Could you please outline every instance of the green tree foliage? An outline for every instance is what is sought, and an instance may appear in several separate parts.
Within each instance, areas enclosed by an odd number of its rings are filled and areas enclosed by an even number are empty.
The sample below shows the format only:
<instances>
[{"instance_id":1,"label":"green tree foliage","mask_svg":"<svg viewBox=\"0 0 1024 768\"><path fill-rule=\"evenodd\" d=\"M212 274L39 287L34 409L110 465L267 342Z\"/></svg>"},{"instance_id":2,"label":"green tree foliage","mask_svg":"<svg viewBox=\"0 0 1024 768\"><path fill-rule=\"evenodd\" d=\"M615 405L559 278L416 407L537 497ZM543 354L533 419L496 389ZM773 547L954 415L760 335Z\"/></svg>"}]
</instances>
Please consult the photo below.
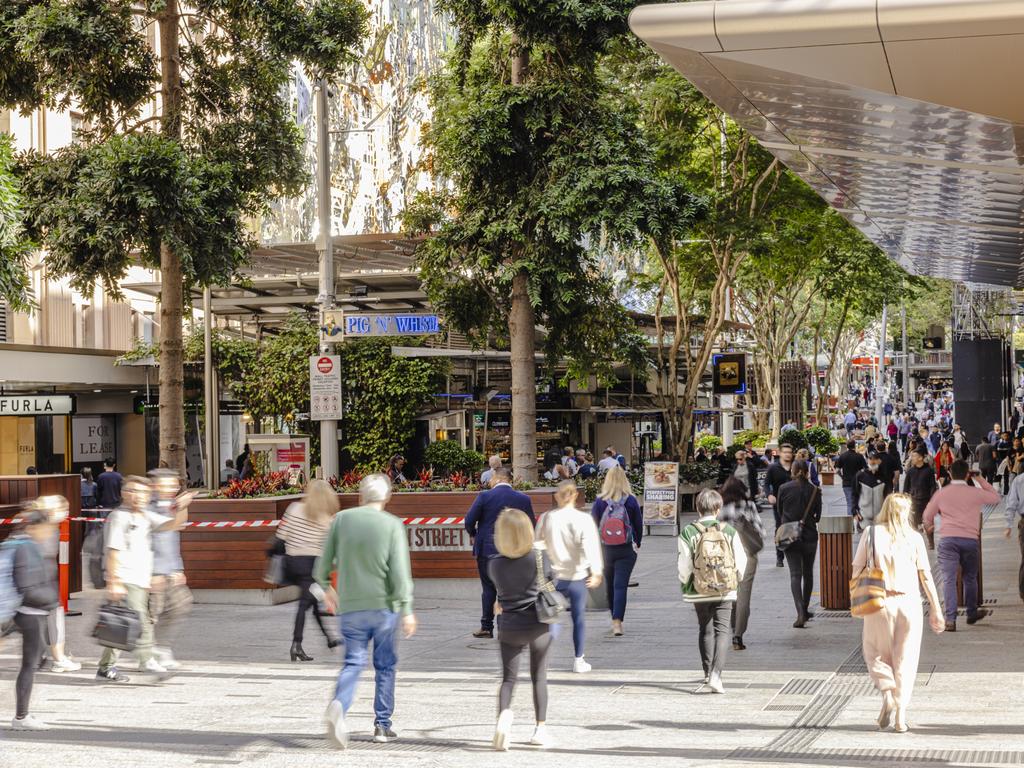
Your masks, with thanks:
<instances>
[{"instance_id":1,"label":"green tree foliage","mask_svg":"<svg viewBox=\"0 0 1024 768\"><path fill-rule=\"evenodd\" d=\"M405 214L407 229L435 234L417 252L425 289L449 322L478 342L492 336L509 339L513 366L513 468L518 478L531 479L536 474L534 356L535 325L545 328L544 348L549 358L571 357L577 374L602 369L628 354L619 348L629 323L596 257L602 250L634 242L645 233L660 232L667 221L684 225L693 215L693 202L678 186L656 176L649 149L636 127L639 115L603 80L600 65L612 44L628 37L626 19L634 0L594 0L584 3L538 1L510 3L496 0L445 0L440 7L453 17L460 41L445 71L430 84L434 120L425 136L433 171L452 182L448 191L420 196Z\"/></svg>"},{"instance_id":2,"label":"green tree foliage","mask_svg":"<svg viewBox=\"0 0 1024 768\"><path fill-rule=\"evenodd\" d=\"M429 443L424 453L424 463L433 469L435 475L447 476L454 472L462 472L470 475L479 471L486 460L482 453L469 449L464 449L458 442L451 440L441 440Z\"/></svg>"},{"instance_id":3,"label":"green tree foliage","mask_svg":"<svg viewBox=\"0 0 1024 768\"><path fill-rule=\"evenodd\" d=\"M27 233L46 249L48 275L70 277L74 286L85 289L99 281L113 296L129 263L136 259L161 271L161 458L174 468L184 467L182 316L187 286L226 282L246 259L254 243L246 220L262 213L273 198L297 192L308 181L298 130L281 95L297 59L314 78L339 76L353 60L355 48L364 32L366 12L359 0L192 0L184 11L176 0L9 0L0 5L0 108L67 110L73 104L88 125L77 144L47 156L31 154L21 159Z\"/></svg>"},{"instance_id":4,"label":"green tree foliage","mask_svg":"<svg viewBox=\"0 0 1024 768\"><path fill-rule=\"evenodd\" d=\"M415 419L443 383L448 361L431 358L411 358L394 356L391 352L391 344L413 346L421 342L418 338L367 339L348 342L338 347L341 359L345 416L343 423L344 445L358 466L367 470L382 471L391 455L404 450L415 431Z\"/></svg>"},{"instance_id":5,"label":"green tree foliage","mask_svg":"<svg viewBox=\"0 0 1024 768\"><path fill-rule=\"evenodd\" d=\"M33 246L25 234L22 226L23 216L22 200L19 182L13 171L13 161L12 142L9 136L0 133L0 297L6 300L15 310L27 310L30 305L30 283L27 268L27 260Z\"/></svg>"}]
</instances>

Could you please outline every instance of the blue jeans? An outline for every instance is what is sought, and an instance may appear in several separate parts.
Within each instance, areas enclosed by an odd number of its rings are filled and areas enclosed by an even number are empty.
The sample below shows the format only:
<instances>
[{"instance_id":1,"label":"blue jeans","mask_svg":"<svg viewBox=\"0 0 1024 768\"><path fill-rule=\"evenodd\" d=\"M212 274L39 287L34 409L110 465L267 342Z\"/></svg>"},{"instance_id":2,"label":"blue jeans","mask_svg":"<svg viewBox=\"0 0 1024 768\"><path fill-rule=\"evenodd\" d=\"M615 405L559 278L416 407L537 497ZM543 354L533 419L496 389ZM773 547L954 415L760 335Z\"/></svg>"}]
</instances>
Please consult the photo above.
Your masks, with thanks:
<instances>
[{"instance_id":1,"label":"blue jeans","mask_svg":"<svg viewBox=\"0 0 1024 768\"><path fill-rule=\"evenodd\" d=\"M967 618L974 619L977 615L979 548L979 540L959 537L944 537L939 540L937 558L943 581L944 612L946 621L955 622L957 615L957 573L959 568L961 574Z\"/></svg>"},{"instance_id":2,"label":"blue jeans","mask_svg":"<svg viewBox=\"0 0 1024 768\"><path fill-rule=\"evenodd\" d=\"M854 490L852 486L847 486L843 485L843 491L846 502L848 515L853 517L856 511L854 506L853 495Z\"/></svg>"},{"instance_id":3,"label":"blue jeans","mask_svg":"<svg viewBox=\"0 0 1024 768\"><path fill-rule=\"evenodd\" d=\"M585 644L585 614L588 595L586 580L567 581L558 580L555 588L569 600L573 627L573 638L575 657L580 658L584 656Z\"/></svg>"},{"instance_id":4,"label":"blue jeans","mask_svg":"<svg viewBox=\"0 0 1024 768\"><path fill-rule=\"evenodd\" d=\"M344 711L348 712L354 700L356 686L360 676L368 661L368 646L373 640L373 663L375 670L375 696L374 700L375 724L389 729L392 724L391 716L393 712L397 658L397 638L398 614L392 611L380 610L365 610L343 613L339 618L341 633L345 641L345 654L344 665L339 674L334 698L341 703Z\"/></svg>"},{"instance_id":5,"label":"blue jeans","mask_svg":"<svg viewBox=\"0 0 1024 768\"><path fill-rule=\"evenodd\" d=\"M637 559L637 555L632 543L612 546L607 545L603 546L604 564L603 573L612 620L623 620L626 606L628 582Z\"/></svg>"}]
</instances>

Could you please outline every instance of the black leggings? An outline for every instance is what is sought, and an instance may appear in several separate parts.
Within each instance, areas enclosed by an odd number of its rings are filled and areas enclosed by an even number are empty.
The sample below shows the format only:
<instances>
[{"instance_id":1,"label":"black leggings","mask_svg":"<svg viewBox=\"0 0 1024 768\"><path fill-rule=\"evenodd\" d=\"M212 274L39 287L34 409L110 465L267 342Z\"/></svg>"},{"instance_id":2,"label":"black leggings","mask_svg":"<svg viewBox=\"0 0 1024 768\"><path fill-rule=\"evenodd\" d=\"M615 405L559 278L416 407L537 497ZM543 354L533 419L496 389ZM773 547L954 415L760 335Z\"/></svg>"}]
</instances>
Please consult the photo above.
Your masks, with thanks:
<instances>
[{"instance_id":1,"label":"black leggings","mask_svg":"<svg viewBox=\"0 0 1024 768\"><path fill-rule=\"evenodd\" d=\"M16 718L21 719L28 715L29 705L35 674L42 660L45 643L44 637L46 620L46 615L16 613L14 621L23 638L21 667L16 682Z\"/></svg>"},{"instance_id":2,"label":"black leggings","mask_svg":"<svg viewBox=\"0 0 1024 768\"><path fill-rule=\"evenodd\" d=\"M791 589L798 617L805 617L809 607L814 581L814 565L817 549L817 540L809 541L801 539L784 550L786 560L789 568Z\"/></svg>"},{"instance_id":3,"label":"black leggings","mask_svg":"<svg viewBox=\"0 0 1024 768\"><path fill-rule=\"evenodd\" d=\"M514 689L519 671L521 654L528 646L530 650L530 667L536 722L545 722L548 699L547 686L547 658L552 641L548 625L539 623L534 627L510 630L499 629L500 650L502 662L502 681L499 692L499 712L510 708Z\"/></svg>"},{"instance_id":4,"label":"black leggings","mask_svg":"<svg viewBox=\"0 0 1024 768\"><path fill-rule=\"evenodd\" d=\"M290 580L301 589L294 623L293 642L301 643L303 639L305 621L308 610L312 607L315 620L321 631L328 640L334 639L334 635L325 626L319 606L319 601L310 593L309 588L313 582L312 573L316 558L312 556L287 556L287 570Z\"/></svg>"}]
</instances>

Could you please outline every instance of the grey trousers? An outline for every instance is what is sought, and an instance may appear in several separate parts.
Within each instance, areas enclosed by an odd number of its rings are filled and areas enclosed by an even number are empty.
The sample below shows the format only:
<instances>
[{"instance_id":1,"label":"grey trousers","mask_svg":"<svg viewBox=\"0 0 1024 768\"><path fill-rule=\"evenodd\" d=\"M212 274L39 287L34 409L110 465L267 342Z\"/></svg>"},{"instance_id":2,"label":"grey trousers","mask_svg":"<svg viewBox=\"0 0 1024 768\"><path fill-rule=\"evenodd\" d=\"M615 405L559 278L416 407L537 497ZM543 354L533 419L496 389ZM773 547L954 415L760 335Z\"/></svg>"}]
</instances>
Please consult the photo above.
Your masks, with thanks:
<instances>
[{"instance_id":1,"label":"grey trousers","mask_svg":"<svg viewBox=\"0 0 1024 768\"><path fill-rule=\"evenodd\" d=\"M737 599L733 607L731 619L732 635L736 637L742 637L745 633L749 622L752 587L757 568L757 554L748 554L747 563L737 590Z\"/></svg>"},{"instance_id":2,"label":"grey trousers","mask_svg":"<svg viewBox=\"0 0 1024 768\"><path fill-rule=\"evenodd\" d=\"M704 673L713 679L721 676L730 643L729 628L729 617L732 611L732 601L718 601L714 602L694 602L699 625L698 645Z\"/></svg>"}]
</instances>

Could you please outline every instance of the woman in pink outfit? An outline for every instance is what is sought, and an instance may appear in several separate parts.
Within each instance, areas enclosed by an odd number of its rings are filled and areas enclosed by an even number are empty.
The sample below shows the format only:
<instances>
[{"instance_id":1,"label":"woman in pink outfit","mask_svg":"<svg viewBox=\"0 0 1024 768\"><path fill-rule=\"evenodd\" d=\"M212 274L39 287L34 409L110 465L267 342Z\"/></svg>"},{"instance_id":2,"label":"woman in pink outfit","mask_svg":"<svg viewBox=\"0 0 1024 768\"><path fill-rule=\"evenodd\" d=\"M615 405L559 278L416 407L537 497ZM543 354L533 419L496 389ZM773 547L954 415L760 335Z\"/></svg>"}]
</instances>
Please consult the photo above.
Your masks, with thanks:
<instances>
[{"instance_id":1,"label":"woman in pink outfit","mask_svg":"<svg viewBox=\"0 0 1024 768\"><path fill-rule=\"evenodd\" d=\"M861 537L853 565L855 575L867 566L871 558L873 539L873 561L883 574L886 590L886 598L882 609L864 617L863 636L863 654L870 676L883 697L883 705L878 719L879 729L886 729L892 721L895 732L909 731L906 714L912 695L919 662L923 625L923 614L920 594L922 589L930 604L929 625L936 635L944 630L944 619L929 562L924 538L912 526L912 497L900 492L887 497L873 527L873 537L868 530Z\"/></svg>"}]
</instances>

